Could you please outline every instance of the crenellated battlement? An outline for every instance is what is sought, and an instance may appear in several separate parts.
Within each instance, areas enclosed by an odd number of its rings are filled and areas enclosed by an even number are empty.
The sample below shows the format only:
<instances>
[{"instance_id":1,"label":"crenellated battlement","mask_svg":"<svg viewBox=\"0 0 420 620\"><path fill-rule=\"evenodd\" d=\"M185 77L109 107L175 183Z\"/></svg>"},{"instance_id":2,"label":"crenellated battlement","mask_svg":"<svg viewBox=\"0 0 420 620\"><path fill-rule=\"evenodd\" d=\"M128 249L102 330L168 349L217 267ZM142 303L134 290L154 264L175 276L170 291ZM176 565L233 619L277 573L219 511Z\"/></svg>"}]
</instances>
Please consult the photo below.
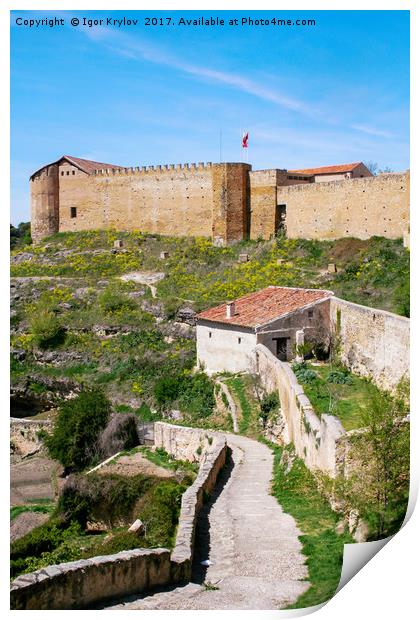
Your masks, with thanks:
<instances>
[{"instance_id":1,"label":"crenellated battlement","mask_svg":"<svg viewBox=\"0 0 420 620\"><path fill-rule=\"evenodd\" d=\"M211 162L203 163L205 162L200 162L196 163L184 163L157 165L142 166L119 168L105 168L94 170L92 173L93 176L101 176L106 175L110 176L121 175L131 175L164 173L183 170L184 171L193 172L207 170L211 170L214 164Z\"/></svg>"}]
</instances>

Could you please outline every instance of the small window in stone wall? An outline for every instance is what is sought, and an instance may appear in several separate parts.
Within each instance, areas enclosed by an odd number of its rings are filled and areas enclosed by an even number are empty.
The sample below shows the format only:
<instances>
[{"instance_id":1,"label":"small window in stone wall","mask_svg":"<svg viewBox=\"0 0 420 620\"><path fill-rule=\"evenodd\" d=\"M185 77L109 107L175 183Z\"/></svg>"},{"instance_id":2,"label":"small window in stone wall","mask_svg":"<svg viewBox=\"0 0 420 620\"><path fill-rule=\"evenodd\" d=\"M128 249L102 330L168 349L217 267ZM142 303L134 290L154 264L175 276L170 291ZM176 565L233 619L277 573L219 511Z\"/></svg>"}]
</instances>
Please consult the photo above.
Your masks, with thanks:
<instances>
[{"instance_id":1,"label":"small window in stone wall","mask_svg":"<svg viewBox=\"0 0 420 620\"><path fill-rule=\"evenodd\" d=\"M71 171L66 171L66 175L69 176L70 172Z\"/></svg>"},{"instance_id":2,"label":"small window in stone wall","mask_svg":"<svg viewBox=\"0 0 420 620\"><path fill-rule=\"evenodd\" d=\"M70 214L71 218L76 218L77 216L77 208L75 207L71 207L70 210Z\"/></svg>"},{"instance_id":3,"label":"small window in stone wall","mask_svg":"<svg viewBox=\"0 0 420 620\"><path fill-rule=\"evenodd\" d=\"M64 171L61 171L61 176L64 176Z\"/></svg>"},{"instance_id":4,"label":"small window in stone wall","mask_svg":"<svg viewBox=\"0 0 420 620\"><path fill-rule=\"evenodd\" d=\"M238 337L238 344L241 344L241 337Z\"/></svg>"},{"instance_id":5,"label":"small window in stone wall","mask_svg":"<svg viewBox=\"0 0 420 620\"><path fill-rule=\"evenodd\" d=\"M212 336L212 332L209 332L208 334L210 339Z\"/></svg>"},{"instance_id":6,"label":"small window in stone wall","mask_svg":"<svg viewBox=\"0 0 420 620\"><path fill-rule=\"evenodd\" d=\"M309 310L308 311L308 318L313 318L313 310L311 309Z\"/></svg>"},{"instance_id":7,"label":"small window in stone wall","mask_svg":"<svg viewBox=\"0 0 420 620\"><path fill-rule=\"evenodd\" d=\"M72 174L73 175L75 175L75 171L73 169Z\"/></svg>"}]
</instances>

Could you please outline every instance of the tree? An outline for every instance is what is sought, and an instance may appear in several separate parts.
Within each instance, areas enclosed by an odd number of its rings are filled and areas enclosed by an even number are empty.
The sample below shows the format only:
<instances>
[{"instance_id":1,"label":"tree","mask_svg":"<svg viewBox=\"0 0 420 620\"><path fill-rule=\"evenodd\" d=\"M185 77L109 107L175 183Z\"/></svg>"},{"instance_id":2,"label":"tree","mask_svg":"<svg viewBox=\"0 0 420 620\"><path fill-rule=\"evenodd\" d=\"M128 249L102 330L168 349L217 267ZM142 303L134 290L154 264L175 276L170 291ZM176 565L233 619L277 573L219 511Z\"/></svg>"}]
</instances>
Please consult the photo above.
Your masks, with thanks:
<instances>
[{"instance_id":1,"label":"tree","mask_svg":"<svg viewBox=\"0 0 420 620\"><path fill-rule=\"evenodd\" d=\"M405 515L408 500L409 488L409 426L407 418L406 403L408 388L403 382L396 397L382 392L373 396L363 418L364 429L353 438L353 446L350 455L353 463L352 471L347 481L343 482L349 504L357 508L369 526L371 541L394 534L400 527Z\"/></svg>"},{"instance_id":2,"label":"tree","mask_svg":"<svg viewBox=\"0 0 420 620\"><path fill-rule=\"evenodd\" d=\"M370 161L366 161L368 162L365 162L365 165L371 173L374 176L378 174L378 166L377 162Z\"/></svg>"},{"instance_id":3,"label":"tree","mask_svg":"<svg viewBox=\"0 0 420 620\"><path fill-rule=\"evenodd\" d=\"M12 249L18 246L28 245L32 243L31 232L31 227L30 222L22 222L16 227L10 224L10 248Z\"/></svg>"},{"instance_id":4,"label":"tree","mask_svg":"<svg viewBox=\"0 0 420 620\"><path fill-rule=\"evenodd\" d=\"M51 457L61 462L64 467L70 470L80 470L90 464L96 454L97 444L100 432L106 427L110 416L110 403L101 391L94 389L86 389L75 398L64 403L60 408L55 426L52 434L47 437L46 442Z\"/></svg>"},{"instance_id":5,"label":"tree","mask_svg":"<svg viewBox=\"0 0 420 620\"><path fill-rule=\"evenodd\" d=\"M365 165L371 173L371 174L375 176L379 174L380 174L390 173L394 171L388 166L383 167L385 168L379 168L378 163L376 162L370 161L366 161Z\"/></svg>"}]
</instances>

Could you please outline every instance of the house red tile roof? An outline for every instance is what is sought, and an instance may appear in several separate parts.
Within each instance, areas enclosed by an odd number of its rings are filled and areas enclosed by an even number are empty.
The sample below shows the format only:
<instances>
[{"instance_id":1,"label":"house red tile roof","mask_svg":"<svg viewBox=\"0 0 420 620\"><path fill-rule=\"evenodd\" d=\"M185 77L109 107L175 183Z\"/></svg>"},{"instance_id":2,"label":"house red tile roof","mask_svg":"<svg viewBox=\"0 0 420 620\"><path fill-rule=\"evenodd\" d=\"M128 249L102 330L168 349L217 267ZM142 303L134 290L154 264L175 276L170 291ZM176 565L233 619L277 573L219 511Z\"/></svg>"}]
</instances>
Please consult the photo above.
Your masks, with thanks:
<instances>
[{"instance_id":1,"label":"house red tile roof","mask_svg":"<svg viewBox=\"0 0 420 620\"><path fill-rule=\"evenodd\" d=\"M357 163L343 164L344 165L327 166L315 168L304 169L300 169L288 170L289 173L294 173L309 174L313 175L318 174L329 174L350 172L363 163L361 162L355 162Z\"/></svg>"},{"instance_id":2,"label":"house red tile roof","mask_svg":"<svg viewBox=\"0 0 420 620\"><path fill-rule=\"evenodd\" d=\"M88 160L67 155L64 155L57 160L49 164L43 166L32 174L30 178L32 179L35 175L49 165L53 165L59 163L63 160L66 160L77 167L81 170L90 175L96 170L109 168L112 169L119 169L125 167L107 163L97 162L92 160Z\"/></svg>"},{"instance_id":3,"label":"house red tile roof","mask_svg":"<svg viewBox=\"0 0 420 620\"><path fill-rule=\"evenodd\" d=\"M105 163L93 161L66 155L65 155L60 159L65 159L72 163L87 173L92 174L95 170L108 168L115 169L124 168L123 166L119 166L112 164Z\"/></svg>"},{"instance_id":4,"label":"house red tile roof","mask_svg":"<svg viewBox=\"0 0 420 620\"><path fill-rule=\"evenodd\" d=\"M227 318L226 304L211 308L200 313L197 318L203 320L247 327L254 327L265 324L284 315L316 302L333 296L333 291L311 289L270 286L257 292L252 293L240 298L235 301L235 315L231 318Z\"/></svg>"}]
</instances>

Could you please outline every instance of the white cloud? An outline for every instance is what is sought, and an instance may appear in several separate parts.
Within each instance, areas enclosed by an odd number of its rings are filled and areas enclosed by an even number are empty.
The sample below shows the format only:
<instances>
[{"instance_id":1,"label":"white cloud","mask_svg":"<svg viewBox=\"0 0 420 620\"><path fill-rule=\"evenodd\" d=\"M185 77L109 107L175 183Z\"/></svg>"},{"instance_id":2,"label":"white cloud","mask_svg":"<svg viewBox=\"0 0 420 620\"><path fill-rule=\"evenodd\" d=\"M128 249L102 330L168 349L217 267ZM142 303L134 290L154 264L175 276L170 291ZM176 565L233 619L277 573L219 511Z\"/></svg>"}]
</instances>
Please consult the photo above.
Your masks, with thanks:
<instances>
[{"instance_id":1,"label":"white cloud","mask_svg":"<svg viewBox=\"0 0 420 620\"><path fill-rule=\"evenodd\" d=\"M285 96L281 92L266 87L240 74L222 71L184 62L166 53L161 49L155 46L144 43L124 33L103 29L99 34L98 29L92 28L83 32L94 42L104 43L119 55L133 59L137 58L176 69L181 72L201 79L226 85L259 98L276 104L293 111L309 114L313 114L313 106L308 106L303 101Z\"/></svg>"},{"instance_id":2,"label":"white cloud","mask_svg":"<svg viewBox=\"0 0 420 620\"><path fill-rule=\"evenodd\" d=\"M385 130L378 129L374 127L366 125L351 125L351 129L352 128L363 133L374 136L388 138L392 138L393 134Z\"/></svg>"}]
</instances>

